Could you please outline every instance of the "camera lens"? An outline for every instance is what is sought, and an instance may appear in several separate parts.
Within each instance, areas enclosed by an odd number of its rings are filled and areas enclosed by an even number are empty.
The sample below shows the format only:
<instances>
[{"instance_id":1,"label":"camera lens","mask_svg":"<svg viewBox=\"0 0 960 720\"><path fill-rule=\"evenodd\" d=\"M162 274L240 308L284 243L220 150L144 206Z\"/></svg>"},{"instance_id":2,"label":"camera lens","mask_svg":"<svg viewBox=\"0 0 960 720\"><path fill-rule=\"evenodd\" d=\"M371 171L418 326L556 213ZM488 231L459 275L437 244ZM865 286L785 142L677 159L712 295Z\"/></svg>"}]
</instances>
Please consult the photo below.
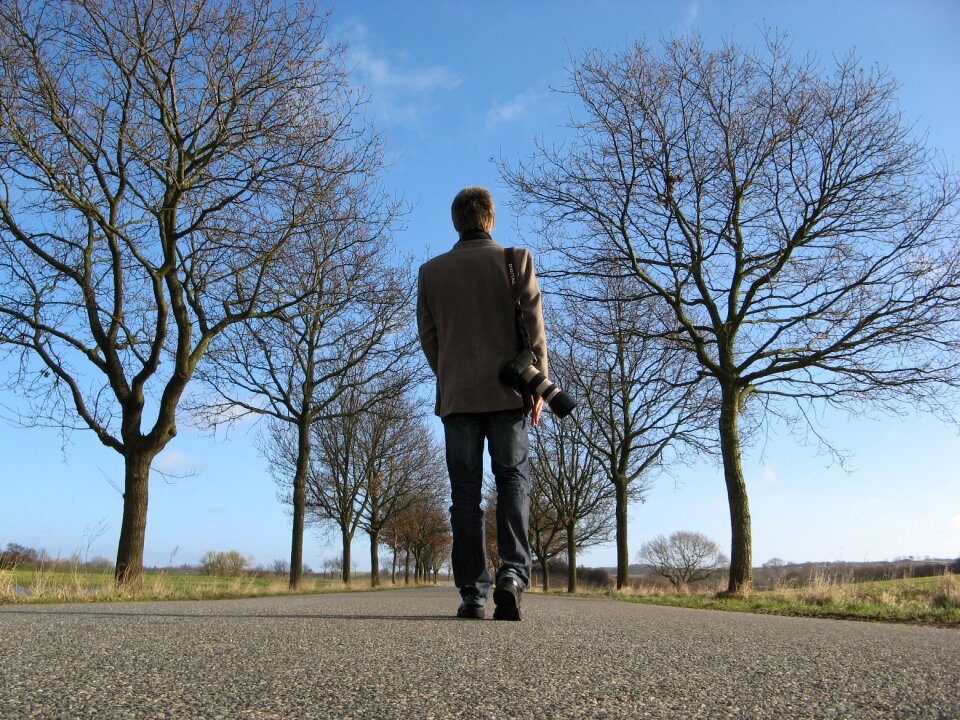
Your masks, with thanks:
<instances>
[{"instance_id":1,"label":"camera lens","mask_svg":"<svg viewBox=\"0 0 960 720\"><path fill-rule=\"evenodd\" d=\"M530 365L523 370L522 377L534 391L548 403L552 411L560 418L566 417L576 407L576 401L568 394L562 391L534 366Z\"/></svg>"}]
</instances>

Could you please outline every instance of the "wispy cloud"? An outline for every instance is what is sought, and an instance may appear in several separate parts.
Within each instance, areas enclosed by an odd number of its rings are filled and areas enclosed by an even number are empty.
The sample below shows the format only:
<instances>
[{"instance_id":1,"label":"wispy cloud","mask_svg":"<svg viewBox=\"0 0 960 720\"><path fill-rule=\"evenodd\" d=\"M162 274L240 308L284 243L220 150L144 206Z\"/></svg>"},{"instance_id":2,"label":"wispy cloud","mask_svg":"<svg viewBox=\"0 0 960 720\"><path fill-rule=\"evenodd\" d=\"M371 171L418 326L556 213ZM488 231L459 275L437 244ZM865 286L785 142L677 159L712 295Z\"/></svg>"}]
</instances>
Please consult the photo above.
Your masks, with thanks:
<instances>
[{"instance_id":1,"label":"wispy cloud","mask_svg":"<svg viewBox=\"0 0 960 720\"><path fill-rule=\"evenodd\" d=\"M767 465L763 468L762 479L763 483L767 485L777 485L779 478L776 466L772 465Z\"/></svg>"},{"instance_id":2,"label":"wispy cloud","mask_svg":"<svg viewBox=\"0 0 960 720\"><path fill-rule=\"evenodd\" d=\"M545 99L548 95L544 91L531 89L517 95L508 101L495 103L487 112L486 117L488 126L494 126L518 120L536 109Z\"/></svg>"},{"instance_id":3,"label":"wispy cloud","mask_svg":"<svg viewBox=\"0 0 960 720\"><path fill-rule=\"evenodd\" d=\"M462 76L443 65L424 65L411 62L408 57L389 53L373 48L367 28L361 23L352 23L344 34L347 43L346 62L355 82L371 94L374 107L380 120L410 124L418 124L429 109L432 101L438 94L454 91L462 82Z\"/></svg>"},{"instance_id":4,"label":"wispy cloud","mask_svg":"<svg viewBox=\"0 0 960 720\"><path fill-rule=\"evenodd\" d=\"M687 4L684 18L679 27L680 32L687 32L693 29L700 15L700 7L699 0L693 0Z\"/></svg>"},{"instance_id":5,"label":"wispy cloud","mask_svg":"<svg viewBox=\"0 0 960 720\"><path fill-rule=\"evenodd\" d=\"M401 66L384 57L376 57L366 46L352 48L347 52L354 69L368 88L381 91L400 92L427 93L438 90L452 90L461 83L461 78L447 68L440 66L432 66L417 68Z\"/></svg>"},{"instance_id":6,"label":"wispy cloud","mask_svg":"<svg viewBox=\"0 0 960 720\"><path fill-rule=\"evenodd\" d=\"M198 464L195 458L185 453L174 450L166 450L159 455L153 464L153 469L164 475L176 478L181 478L197 474L197 470Z\"/></svg>"}]
</instances>

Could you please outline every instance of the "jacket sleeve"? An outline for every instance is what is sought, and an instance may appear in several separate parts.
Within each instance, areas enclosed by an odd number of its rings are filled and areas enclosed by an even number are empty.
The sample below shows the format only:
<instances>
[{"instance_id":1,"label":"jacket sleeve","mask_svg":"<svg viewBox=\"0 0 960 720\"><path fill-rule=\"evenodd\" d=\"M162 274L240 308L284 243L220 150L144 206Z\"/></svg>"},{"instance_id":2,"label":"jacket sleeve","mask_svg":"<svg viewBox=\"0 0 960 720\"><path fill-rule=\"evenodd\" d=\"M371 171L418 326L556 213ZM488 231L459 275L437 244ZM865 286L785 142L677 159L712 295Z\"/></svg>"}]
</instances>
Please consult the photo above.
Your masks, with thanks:
<instances>
[{"instance_id":1,"label":"jacket sleeve","mask_svg":"<svg viewBox=\"0 0 960 720\"><path fill-rule=\"evenodd\" d=\"M549 377L548 354L546 336L541 303L541 296L535 272L533 257L529 250L524 250L520 263L520 281L521 293L520 300L533 351L538 359L537 367L545 376Z\"/></svg>"},{"instance_id":2,"label":"jacket sleeve","mask_svg":"<svg viewBox=\"0 0 960 720\"><path fill-rule=\"evenodd\" d=\"M426 283L424 269L422 266L419 272L418 281L417 312L418 337L426 359L434 374L436 375L438 364L438 340L436 324L427 303L426 292Z\"/></svg>"}]
</instances>

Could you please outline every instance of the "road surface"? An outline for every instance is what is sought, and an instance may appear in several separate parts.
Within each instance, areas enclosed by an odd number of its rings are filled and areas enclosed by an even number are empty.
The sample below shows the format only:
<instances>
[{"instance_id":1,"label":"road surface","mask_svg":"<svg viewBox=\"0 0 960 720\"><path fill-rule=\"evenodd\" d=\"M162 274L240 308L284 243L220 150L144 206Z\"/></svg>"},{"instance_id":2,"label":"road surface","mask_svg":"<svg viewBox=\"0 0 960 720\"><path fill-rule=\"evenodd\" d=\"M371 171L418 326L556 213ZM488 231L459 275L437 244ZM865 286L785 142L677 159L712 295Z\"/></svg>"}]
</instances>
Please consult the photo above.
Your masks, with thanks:
<instances>
[{"instance_id":1,"label":"road surface","mask_svg":"<svg viewBox=\"0 0 960 720\"><path fill-rule=\"evenodd\" d=\"M260 720L278 718L960 718L960 630L871 623L773 617L648 606L608 601L527 594L522 623L454 619L458 597L452 587L226 601L0 607L0 718L151 718L219 718Z\"/></svg>"}]
</instances>

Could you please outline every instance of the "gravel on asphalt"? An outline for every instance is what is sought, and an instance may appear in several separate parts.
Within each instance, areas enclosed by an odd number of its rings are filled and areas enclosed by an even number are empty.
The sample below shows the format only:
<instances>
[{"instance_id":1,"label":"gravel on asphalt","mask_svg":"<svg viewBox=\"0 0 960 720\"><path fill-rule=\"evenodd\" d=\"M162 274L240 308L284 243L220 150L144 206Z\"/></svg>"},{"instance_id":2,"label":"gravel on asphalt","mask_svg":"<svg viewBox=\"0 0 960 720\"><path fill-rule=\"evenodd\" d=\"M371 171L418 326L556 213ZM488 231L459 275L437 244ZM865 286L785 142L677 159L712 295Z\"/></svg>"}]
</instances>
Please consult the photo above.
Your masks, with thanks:
<instances>
[{"instance_id":1,"label":"gravel on asphalt","mask_svg":"<svg viewBox=\"0 0 960 720\"><path fill-rule=\"evenodd\" d=\"M526 594L522 623L455 619L458 596L451 586L426 589L267 598L229 601L0 606L0 718L195 719L366 718L960 718L960 631L940 628L767 616L649 606L604 600Z\"/></svg>"}]
</instances>

